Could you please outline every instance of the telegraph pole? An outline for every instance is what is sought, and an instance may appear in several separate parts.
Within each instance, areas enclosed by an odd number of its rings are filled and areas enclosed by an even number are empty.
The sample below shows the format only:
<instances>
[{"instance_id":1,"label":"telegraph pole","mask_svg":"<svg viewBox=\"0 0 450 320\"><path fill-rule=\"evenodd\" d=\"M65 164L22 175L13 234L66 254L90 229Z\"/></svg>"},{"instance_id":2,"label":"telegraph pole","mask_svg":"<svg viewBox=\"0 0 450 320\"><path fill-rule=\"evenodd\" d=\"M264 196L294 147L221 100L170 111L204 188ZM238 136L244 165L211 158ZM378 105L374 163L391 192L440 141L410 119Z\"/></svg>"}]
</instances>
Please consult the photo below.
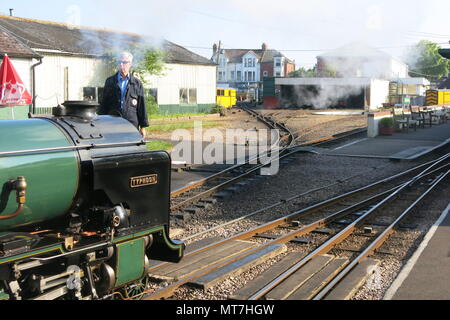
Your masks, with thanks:
<instances>
[{"instance_id":1,"label":"telegraph pole","mask_svg":"<svg viewBox=\"0 0 450 320\"><path fill-rule=\"evenodd\" d=\"M219 39L217 54L217 62L216 60L217 66L217 73L216 77L217 81L216 80L216 85L217 87L217 83L219 79L219 68L220 64L219 60L221 47L221 42Z\"/></svg>"}]
</instances>

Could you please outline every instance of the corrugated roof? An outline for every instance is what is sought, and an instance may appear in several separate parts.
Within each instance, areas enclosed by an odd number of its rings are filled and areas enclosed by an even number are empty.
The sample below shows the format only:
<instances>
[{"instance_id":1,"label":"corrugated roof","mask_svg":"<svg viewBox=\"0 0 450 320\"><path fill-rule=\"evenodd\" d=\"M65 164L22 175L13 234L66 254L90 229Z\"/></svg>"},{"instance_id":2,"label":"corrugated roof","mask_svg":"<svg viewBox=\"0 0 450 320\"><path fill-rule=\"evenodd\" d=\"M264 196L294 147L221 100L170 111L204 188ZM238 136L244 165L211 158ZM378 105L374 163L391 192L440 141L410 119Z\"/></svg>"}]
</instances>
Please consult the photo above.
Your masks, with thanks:
<instances>
[{"instance_id":1,"label":"corrugated roof","mask_svg":"<svg viewBox=\"0 0 450 320\"><path fill-rule=\"evenodd\" d=\"M34 58L41 57L37 53L32 50L16 38L10 34L0 26L0 55L7 54L12 57L18 57L31 58L36 57Z\"/></svg>"},{"instance_id":2,"label":"corrugated roof","mask_svg":"<svg viewBox=\"0 0 450 320\"><path fill-rule=\"evenodd\" d=\"M215 65L210 60L192 52L184 48L166 40L159 40L151 37L133 33L129 33L85 27L76 27L67 24L45 21L0 15L0 25L17 38L29 47L35 49L36 51L55 50L62 52L80 55L86 55L101 56L115 48L124 49L140 43L145 43L156 44L167 53L167 62L178 63L210 65Z\"/></svg>"}]
</instances>

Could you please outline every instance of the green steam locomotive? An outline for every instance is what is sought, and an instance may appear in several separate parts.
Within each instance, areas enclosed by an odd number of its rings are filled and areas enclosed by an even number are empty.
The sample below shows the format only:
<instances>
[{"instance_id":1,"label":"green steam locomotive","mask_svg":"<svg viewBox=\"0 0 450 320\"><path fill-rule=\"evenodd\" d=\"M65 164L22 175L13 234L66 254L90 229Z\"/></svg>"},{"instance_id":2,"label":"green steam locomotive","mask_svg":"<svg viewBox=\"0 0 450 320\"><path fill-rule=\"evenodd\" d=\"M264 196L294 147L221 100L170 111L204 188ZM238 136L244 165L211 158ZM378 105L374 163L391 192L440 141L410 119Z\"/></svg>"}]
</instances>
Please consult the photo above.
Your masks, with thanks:
<instances>
[{"instance_id":1,"label":"green steam locomotive","mask_svg":"<svg viewBox=\"0 0 450 320\"><path fill-rule=\"evenodd\" d=\"M22 120L10 120L0 121L0 181L2 189L0 195L0 299L45 299L112 299L118 297L130 297L146 288L141 284L146 277L150 259L175 262L182 258L185 247L183 243L169 238L170 174L171 157L164 151L148 151L142 137L132 124L120 117L106 116L97 116L95 112L97 105L91 102L69 101L53 109L53 115Z\"/></svg>"}]
</instances>

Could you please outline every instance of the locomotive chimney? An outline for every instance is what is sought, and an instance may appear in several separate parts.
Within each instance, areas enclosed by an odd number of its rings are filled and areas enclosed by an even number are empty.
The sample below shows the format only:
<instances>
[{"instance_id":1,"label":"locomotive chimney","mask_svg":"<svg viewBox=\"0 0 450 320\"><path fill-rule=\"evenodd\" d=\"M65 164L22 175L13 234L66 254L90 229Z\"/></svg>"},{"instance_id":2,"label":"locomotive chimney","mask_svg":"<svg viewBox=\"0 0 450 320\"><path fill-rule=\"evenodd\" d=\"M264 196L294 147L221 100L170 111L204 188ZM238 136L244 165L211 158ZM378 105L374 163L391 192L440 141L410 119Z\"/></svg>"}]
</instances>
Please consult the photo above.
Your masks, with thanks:
<instances>
[{"instance_id":1,"label":"locomotive chimney","mask_svg":"<svg viewBox=\"0 0 450 320\"><path fill-rule=\"evenodd\" d=\"M64 116L80 118L87 121L91 121L97 118L96 110L99 105L96 101L66 101L62 104L64 107L60 106L53 108L53 116Z\"/></svg>"}]
</instances>

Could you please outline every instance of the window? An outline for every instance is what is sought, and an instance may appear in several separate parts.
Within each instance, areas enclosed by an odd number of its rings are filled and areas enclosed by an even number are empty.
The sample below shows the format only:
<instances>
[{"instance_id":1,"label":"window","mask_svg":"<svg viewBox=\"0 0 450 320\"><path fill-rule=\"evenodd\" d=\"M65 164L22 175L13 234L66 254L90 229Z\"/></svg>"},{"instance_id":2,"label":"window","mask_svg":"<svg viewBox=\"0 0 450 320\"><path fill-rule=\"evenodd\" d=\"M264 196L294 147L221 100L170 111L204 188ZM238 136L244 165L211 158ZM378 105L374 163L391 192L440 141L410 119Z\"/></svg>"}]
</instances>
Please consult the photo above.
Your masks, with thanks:
<instances>
[{"instance_id":1,"label":"window","mask_svg":"<svg viewBox=\"0 0 450 320\"><path fill-rule=\"evenodd\" d=\"M184 88L180 89L180 104L188 104L188 90Z\"/></svg>"},{"instance_id":2,"label":"window","mask_svg":"<svg viewBox=\"0 0 450 320\"><path fill-rule=\"evenodd\" d=\"M230 77L231 75L231 80L233 80L234 82L235 78L235 72L233 71L231 71Z\"/></svg>"},{"instance_id":3,"label":"window","mask_svg":"<svg viewBox=\"0 0 450 320\"><path fill-rule=\"evenodd\" d=\"M197 95L196 88L181 88L179 92L180 92L180 104L197 104Z\"/></svg>"},{"instance_id":4,"label":"window","mask_svg":"<svg viewBox=\"0 0 450 320\"><path fill-rule=\"evenodd\" d=\"M101 103L103 98L103 94L104 88L102 87L97 87L98 98L98 102L100 102Z\"/></svg>"},{"instance_id":5,"label":"window","mask_svg":"<svg viewBox=\"0 0 450 320\"><path fill-rule=\"evenodd\" d=\"M263 71L263 76L266 77L268 76L268 71Z\"/></svg>"},{"instance_id":6,"label":"window","mask_svg":"<svg viewBox=\"0 0 450 320\"><path fill-rule=\"evenodd\" d=\"M189 91L189 104L197 104L197 95L196 88L190 88Z\"/></svg>"},{"instance_id":7,"label":"window","mask_svg":"<svg viewBox=\"0 0 450 320\"><path fill-rule=\"evenodd\" d=\"M97 98L96 88L94 87L83 87L83 100L94 100L94 102Z\"/></svg>"},{"instance_id":8,"label":"window","mask_svg":"<svg viewBox=\"0 0 450 320\"><path fill-rule=\"evenodd\" d=\"M95 101L101 103L103 98L103 87L83 87L83 100L90 100Z\"/></svg>"},{"instance_id":9,"label":"window","mask_svg":"<svg viewBox=\"0 0 450 320\"><path fill-rule=\"evenodd\" d=\"M280 72L276 72L276 76L281 76L281 73Z\"/></svg>"},{"instance_id":10,"label":"window","mask_svg":"<svg viewBox=\"0 0 450 320\"><path fill-rule=\"evenodd\" d=\"M157 103L157 88L151 88L147 89L144 89L144 93L146 100L148 96L152 96L154 99L155 103Z\"/></svg>"},{"instance_id":11,"label":"window","mask_svg":"<svg viewBox=\"0 0 450 320\"><path fill-rule=\"evenodd\" d=\"M219 71L218 78L219 82L220 81L226 80L226 72L224 71Z\"/></svg>"},{"instance_id":12,"label":"window","mask_svg":"<svg viewBox=\"0 0 450 320\"><path fill-rule=\"evenodd\" d=\"M237 71L237 79L235 80L240 81L242 80L241 74L241 71Z\"/></svg>"},{"instance_id":13,"label":"window","mask_svg":"<svg viewBox=\"0 0 450 320\"><path fill-rule=\"evenodd\" d=\"M275 58L275 65L276 67L280 67L281 65L281 59L277 58L276 60Z\"/></svg>"}]
</instances>

